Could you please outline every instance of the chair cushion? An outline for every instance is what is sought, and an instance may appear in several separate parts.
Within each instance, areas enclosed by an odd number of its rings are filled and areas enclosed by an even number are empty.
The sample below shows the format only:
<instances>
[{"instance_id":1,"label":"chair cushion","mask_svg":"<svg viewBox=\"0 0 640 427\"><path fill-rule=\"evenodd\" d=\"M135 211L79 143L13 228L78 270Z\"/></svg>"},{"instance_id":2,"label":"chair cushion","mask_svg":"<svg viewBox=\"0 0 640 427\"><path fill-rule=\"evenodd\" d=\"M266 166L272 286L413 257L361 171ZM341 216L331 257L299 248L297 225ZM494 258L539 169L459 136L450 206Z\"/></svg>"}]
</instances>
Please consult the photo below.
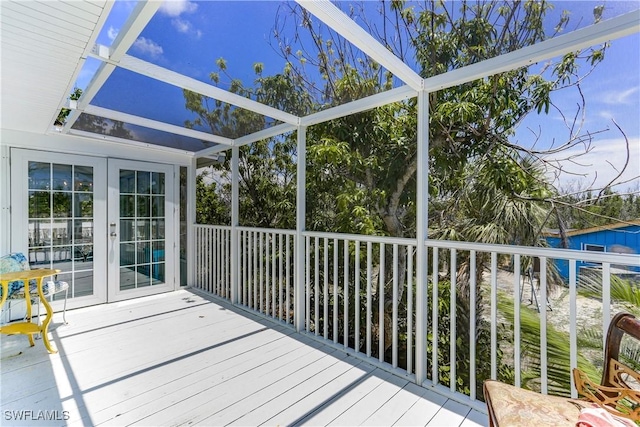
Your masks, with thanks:
<instances>
[{"instance_id":1,"label":"chair cushion","mask_svg":"<svg viewBox=\"0 0 640 427\"><path fill-rule=\"evenodd\" d=\"M12 253L0 257L0 273L6 273L20 271L30 270L29 263L23 253ZM15 298L19 298L21 297L13 294L22 290L22 297L24 297L23 286L23 281L19 281L9 282L7 299ZM2 295L2 288L0 285L0 298ZM35 281L29 284L35 286Z\"/></svg>"},{"instance_id":2,"label":"chair cushion","mask_svg":"<svg viewBox=\"0 0 640 427\"><path fill-rule=\"evenodd\" d=\"M497 381L487 380L484 384L484 394L489 412L489 417L494 427L507 426L524 426L528 427L539 426L575 427L582 409L591 406L588 402L578 399L569 399L561 397L545 395L536 392L523 389Z\"/></svg>"}]
</instances>

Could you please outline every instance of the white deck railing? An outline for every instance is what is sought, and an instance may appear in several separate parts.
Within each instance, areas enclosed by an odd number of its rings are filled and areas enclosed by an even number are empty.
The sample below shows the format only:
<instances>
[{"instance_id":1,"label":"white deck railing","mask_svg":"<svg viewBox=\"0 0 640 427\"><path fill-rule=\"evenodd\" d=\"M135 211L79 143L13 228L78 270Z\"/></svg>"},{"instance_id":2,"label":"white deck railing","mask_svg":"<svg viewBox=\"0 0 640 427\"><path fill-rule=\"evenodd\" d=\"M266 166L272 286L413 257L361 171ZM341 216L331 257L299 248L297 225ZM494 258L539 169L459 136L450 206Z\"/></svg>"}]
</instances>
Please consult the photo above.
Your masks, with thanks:
<instances>
[{"instance_id":1,"label":"white deck railing","mask_svg":"<svg viewBox=\"0 0 640 427\"><path fill-rule=\"evenodd\" d=\"M506 366L513 371L515 386L524 386L523 372L531 373L532 360L536 361L536 383L542 393L558 392L558 384L549 385L549 370L564 369L569 380L571 368L577 366L580 350L578 343L578 284L584 272L580 267L583 262L591 263L590 276L597 275L601 288L600 299L602 318L600 323L603 338L611 316L611 271L640 271L640 256L555 249L430 240L426 241L429 277L427 304L428 358L416 361L415 342L416 319L422 318L416 311L416 240L384 237L310 232L303 232L305 253L304 283L295 284L296 231L238 227L238 272L236 285L231 284L231 227L196 225L196 287L230 300L232 286L237 286L237 304L293 326L295 313L304 313L304 331L391 370L412 377L419 363L428 371L427 385L453 397L482 408L479 397L482 381L487 378L500 378L499 374ZM551 310L568 312L569 363L565 368L547 357L549 329L547 305L547 287L559 262L567 264L568 276L563 292L568 293L568 307L551 306ZM525 313L522 302L527 293L532 302L537 298L539 310L539 355L534 355L524 343L522 317ZM539 260L539 272L533 282L525 272L534 259ZM303 292L304 310L295 310L296 292Z\"/></svg>"}]
</instances>

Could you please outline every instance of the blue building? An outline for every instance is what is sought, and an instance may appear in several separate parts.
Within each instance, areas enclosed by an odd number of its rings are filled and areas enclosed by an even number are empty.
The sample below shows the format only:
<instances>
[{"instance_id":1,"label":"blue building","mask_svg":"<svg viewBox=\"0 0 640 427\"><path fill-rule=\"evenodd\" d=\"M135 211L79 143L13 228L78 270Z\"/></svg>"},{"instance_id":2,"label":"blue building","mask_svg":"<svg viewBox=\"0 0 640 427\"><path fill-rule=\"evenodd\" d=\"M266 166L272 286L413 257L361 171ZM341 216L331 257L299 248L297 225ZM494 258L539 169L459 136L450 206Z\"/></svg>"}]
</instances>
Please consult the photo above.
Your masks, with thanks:
<instances>
[{"instance_id":1,"label":"blue building","mask_svg":"<svg viewBox=\"0 0 640 427\"><path fill-rule=\"evenodd\" d=\"M606 252L640 254L640 219L578 230L573 230L566 232L568 243L567 249L602 252ZM558 231L551 231L546 234L546 239L550 247L561 248L562 244L560 236ZM568 261L556 260L556 265L561 276L567 281L569 273ZM588 267L592 264L578 261L577 265L578 271L583 267Z\"/></svg>"}]
</instances>

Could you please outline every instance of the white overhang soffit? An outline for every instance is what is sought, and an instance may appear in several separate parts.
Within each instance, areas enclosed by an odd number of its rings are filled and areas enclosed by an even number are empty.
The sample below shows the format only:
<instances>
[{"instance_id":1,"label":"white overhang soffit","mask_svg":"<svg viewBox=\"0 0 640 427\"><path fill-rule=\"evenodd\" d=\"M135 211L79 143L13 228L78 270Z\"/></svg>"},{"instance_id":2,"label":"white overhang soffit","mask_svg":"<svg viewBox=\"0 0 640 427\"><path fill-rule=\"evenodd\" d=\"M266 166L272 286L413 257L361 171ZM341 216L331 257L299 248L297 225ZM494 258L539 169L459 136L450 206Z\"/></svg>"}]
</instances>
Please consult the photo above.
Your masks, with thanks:
<instances>
[{"instance_id":1,"label":"white overhang soffit","mask_svg":"<svg viewBox=\"0 0 640 427\"><path fill-rule=\"evenodd\" d=\"M394 75L415 90L421 90L423 87L423 79L409 66L385 47L337 7L328 0L297 0L295 1L363 52L379 63Z\"/></svg>"},{"instance_id":2,"label":"white overhang soffit","mask_svg":"<svg viewBox=\"0 0 640 427\"><path fill-rule=\"evenodd\" d=\"M234 144L232 139L231 139L196 130L170 124L108 109L92 105L89 105L84 108L84 112L90 114L114 120L145 127L184 136L198 139L219 144L230 145Z\"/></svg>"},{"instance_id":3,"label":"white overhang soffit","mask_svg":"<svg viewBox=\"0 0 640 427\"><path fill-rule=\"evenodd\" d=\"M111 59L116 62L122 57L135 41L159 8L162 3L158 1L142 1L137 3L128 20L122 27L113 43L111 51ZM70 113L64 126L63 132L68 132L82 112L83 108L87 106L95 96L114 70L116 66L106 63L102 63L88 85L86 89L78 101L78 110L74 110Z\"/></svg>"},{"instance_id":4,"label":"white overhang soffit","mask_svg":"<svg viewBox=\"0 0 640 427\"><path fill-rule=\"evenodd\" d=\"M530 65L535 63L629 35L640 32L640 9L623 15L612 18L584 28L531 45L509 53L439 75L424 80L424 90L430 92L440 90L459 85L482 78Z\"/></svg>"},{"instance_id":5,"label":"white overhang soffit","mask_svg":"<svg viewBox=\"0 0 640 427\"><path fill-rule=\"evenodd\" d=\"M82 69L86 59L96 41L97 38L113 7L114 2L110 1L105 4L105 5L97 23L96 24L92 34L87 43L84 51L74 73L71 78L64 93L64 98L59 102L57 110L58 111L67 104L68 100L67 98L75 86L78 76ZM53 129L53 128L58 116L56 114L51 120L48 127L49 129Z\"/></svg>"}]
</instances>

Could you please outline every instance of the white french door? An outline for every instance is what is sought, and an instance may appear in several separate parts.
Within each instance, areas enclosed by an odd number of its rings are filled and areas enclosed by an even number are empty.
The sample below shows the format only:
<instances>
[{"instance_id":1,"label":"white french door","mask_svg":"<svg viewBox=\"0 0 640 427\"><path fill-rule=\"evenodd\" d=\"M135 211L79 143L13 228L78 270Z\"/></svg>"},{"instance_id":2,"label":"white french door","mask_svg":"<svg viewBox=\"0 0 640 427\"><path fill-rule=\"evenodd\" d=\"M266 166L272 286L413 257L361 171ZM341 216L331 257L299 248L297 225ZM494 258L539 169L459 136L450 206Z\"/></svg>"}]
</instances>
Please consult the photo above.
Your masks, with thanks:
<instances>
[{"instance_id":1,"label":"white french door","mask_svg":"<svg viewBox=\"0 0 640 427\"><path fill-rule=\"evenodd\" d=\"M31 268L53 268L61 270L56 279L70 283L68 307L72 308L105 302L107 297L106 287L107 281L106 221L107 189L106 183L107 163L105 158L90 157L31 150L11 149L11 251L25 253ZM64 292L54 296L53 307L57 310L61 308Z\"/></svg>"},{"instance_id":2,"label":"white french door","mask_svg":"<svg viewBox=\"0 0 640 427\"><path fill-rule=\"evenodd\" d=\"M108 301L115 301L169 291L175 289L175 245L175 216L174 167L170 165L113 159L108 160L108 258L109 272Z\"/></svg>"},{"instance_id":3,"label":"white french door","mask_svg":"<svg viewBox=\"0 0 640 427\"><path fill-rule=\"evenodd\" d=\"M52 268L61 269L56 279L67 281L70 285L68 308L78 307L154 294L175 289L177 257L175 246L178 230L176 219L175 171L173 165L129 161L13 148L11 154L11 250L25 253L32 268ZM54 297L53 306L55 310L62 309L63 292Z\"/></svg>"}]
</instances>

